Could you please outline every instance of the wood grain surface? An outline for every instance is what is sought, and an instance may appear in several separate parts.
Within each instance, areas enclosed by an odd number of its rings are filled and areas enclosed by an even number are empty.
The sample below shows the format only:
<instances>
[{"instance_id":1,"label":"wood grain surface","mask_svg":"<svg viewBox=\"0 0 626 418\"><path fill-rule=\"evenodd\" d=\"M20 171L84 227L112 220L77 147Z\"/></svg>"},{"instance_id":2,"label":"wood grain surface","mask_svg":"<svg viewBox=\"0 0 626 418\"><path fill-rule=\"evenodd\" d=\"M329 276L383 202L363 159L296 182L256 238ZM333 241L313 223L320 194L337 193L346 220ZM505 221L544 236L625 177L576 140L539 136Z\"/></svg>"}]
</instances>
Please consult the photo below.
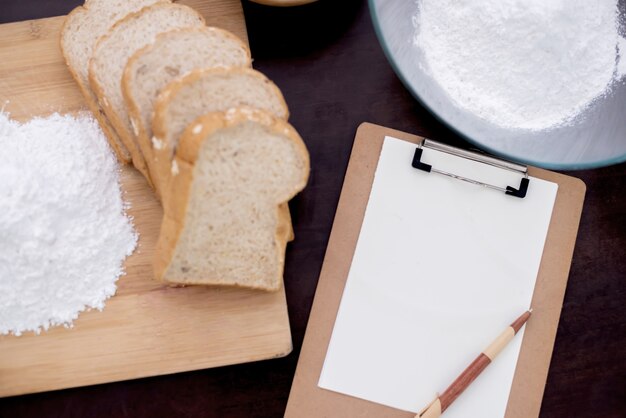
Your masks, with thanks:
<instances>
[{"instance_id":1,"label":"wood grain surface","mask_svg":"<svg viewBox=\"0 0 626 418\"><path fill-rule=\"evenodd\" d=\"M283 92L291 110L291 121L301 134L311 151L312 173L308 188L290 204L297 239L288 249L285 282L295 351L285 358L241 365L23 396L0 399L0 417L281 417L284 412L354 136L359 123L367 121L414 133L462 147L470 146L440 123L413 99L392 71L376 39L365 0L321 0L306 6L279 9L243 2L255 67L273 79ZM541 418L623 418L626 414L626 255L626 164L601 169L568 173L580 177L587 185L586 200L541 412ZM83 1L77 0L0 0L0 21L9 22L64 14Z\"/></svg>"},{"instance_id":2,"label":"wood grain surface","mask_svg":"<svg viewBox=\"0 0 626 418\"><path fill-rule=\"evenodd\" d=\"M155 245L162 218L162 210L153 193L141 175L131 167L123 167L121 182L125 199L130 205L129 214L133 219L140 238L137 250L125 263L126 275L119 280L117 294L108 301L103 312L94 311L81 314L73 329L55 328L40 335L0 336L0 397L178 372L285 356L292 348L284 288L274 293L225 288L221 289L201 287L173 288L161 285L153 279L152 265ZM84 104L60 54L58 38L62 17L52 18L0 25L0 100L14 117L22 119L54 112L74 112L84 109ZM247 40L241 5L237 0L195 0L186 2L198 8L213 23L229 29Z\"/></svg>"}]
</instances>

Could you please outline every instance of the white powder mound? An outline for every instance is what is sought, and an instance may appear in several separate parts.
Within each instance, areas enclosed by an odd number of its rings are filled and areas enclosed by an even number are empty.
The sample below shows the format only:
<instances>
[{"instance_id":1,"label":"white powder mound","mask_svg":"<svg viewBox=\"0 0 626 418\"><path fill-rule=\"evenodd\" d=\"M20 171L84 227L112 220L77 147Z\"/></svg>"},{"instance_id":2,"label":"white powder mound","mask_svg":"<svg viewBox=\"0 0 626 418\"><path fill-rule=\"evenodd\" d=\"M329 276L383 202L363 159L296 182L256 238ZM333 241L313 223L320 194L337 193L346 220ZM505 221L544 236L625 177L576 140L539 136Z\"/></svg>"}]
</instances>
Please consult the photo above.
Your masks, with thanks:
<instances>
[{"instance_id":1,"label":"white powder mound","mask_svg":"<svg viewBox=\"0 0 626 418\"><path fill-rule=\"evenodd\" d=\"M619 48L619 60L617 69L617 73L618 77L622 77L626 76L626 39L624 38L620 38L619 43L618 50Z\"/></svg>"},{"instance_id":2,"label":"white powder mound","mask_svg":"<svg viewBox=\"0 0 626 418\"><path fill-rule=\"evenodd\" d=\"M595 99L604 94L612 83L616 65L616 48L618 41L618 13L617 0L419 0L419 12L414 19L417 29L414 43L424 51L426 70L441 86L457 105L488 121L504 127L538 130L569 122Z\"/></svg>"},{"instance_id":3,"label":"white powder mound","mask_svg":"<svg viewBox=\"0 0 626 418\"><path fill-rule=\"evenodd\" d=\"M119 168L116 160L96 122L89 116L72 117L55 114L47 118L36 118L23 125L9 119L7 114L0 112L0 237L0 335L11 333L18 335L27 331L39 332L52 326L61 325L69 326L82 310L94 308L103 309L105 300L114 294L118 277L123 274L122 265L124 259L133 252L137 241L137 236L126 214L119 183Z\"/></svg>"}]
</instances>

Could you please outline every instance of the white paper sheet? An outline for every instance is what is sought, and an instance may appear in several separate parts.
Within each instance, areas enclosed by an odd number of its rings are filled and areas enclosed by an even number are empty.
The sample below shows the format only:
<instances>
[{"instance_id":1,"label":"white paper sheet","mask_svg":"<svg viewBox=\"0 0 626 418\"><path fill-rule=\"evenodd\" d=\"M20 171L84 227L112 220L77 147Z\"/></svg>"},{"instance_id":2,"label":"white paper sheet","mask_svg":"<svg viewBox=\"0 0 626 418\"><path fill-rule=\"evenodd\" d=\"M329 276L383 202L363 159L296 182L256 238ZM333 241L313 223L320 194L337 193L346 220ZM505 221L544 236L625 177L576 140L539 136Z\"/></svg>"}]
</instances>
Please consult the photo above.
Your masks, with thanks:
<instances>
[{"instance_id":1,"label":"white paper sheet","mask_svg":"<svg viewBox=\"0 0 626 418\"><path fill-rule=\"evenodd\" d=\"M527 197L521 199L437 174L420 171L410 167L416 145L387 136L384 142L364 220L319 382L319 387L416 413L447 387L484 348L530 305L557 190L556 184L532 177ZM500 418L504 415L523 335L523 330L500 355L445 413L446 418ZM519 175L425 148L422 161L447 171L504 185L519 186Z\"/></svg>"}]
</instances>

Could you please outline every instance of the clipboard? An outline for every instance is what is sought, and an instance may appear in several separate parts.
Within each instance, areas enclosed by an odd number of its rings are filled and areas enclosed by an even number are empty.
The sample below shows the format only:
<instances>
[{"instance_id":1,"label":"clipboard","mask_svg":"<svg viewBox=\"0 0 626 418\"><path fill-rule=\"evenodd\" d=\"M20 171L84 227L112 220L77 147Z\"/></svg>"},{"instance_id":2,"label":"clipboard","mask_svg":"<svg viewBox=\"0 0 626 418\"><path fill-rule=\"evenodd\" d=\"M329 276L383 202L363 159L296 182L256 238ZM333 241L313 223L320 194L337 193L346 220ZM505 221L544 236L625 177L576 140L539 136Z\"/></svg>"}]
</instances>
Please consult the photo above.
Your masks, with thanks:
<instances>
[{"instance_id":1,"label":"clipboard","mask_svg":"<svg viewBox=\"0 0 626 418\"><path fill-rule=\"evenodd\" d=\"M362 123L357 131L310 317L291 390L285 417L414 417L411 413L319 388L318 383L359 235L384 138L390 136L417 144L422 142L423 138L369 123ZM559 184L532 300L533 309L541 314L542 320L529 322L525 332L506 409L505 418L534 418L539 414L564 296L583 204L586 187L581 180L545 170L530 167L527 174Z\"/></svg>"}]
</instances>

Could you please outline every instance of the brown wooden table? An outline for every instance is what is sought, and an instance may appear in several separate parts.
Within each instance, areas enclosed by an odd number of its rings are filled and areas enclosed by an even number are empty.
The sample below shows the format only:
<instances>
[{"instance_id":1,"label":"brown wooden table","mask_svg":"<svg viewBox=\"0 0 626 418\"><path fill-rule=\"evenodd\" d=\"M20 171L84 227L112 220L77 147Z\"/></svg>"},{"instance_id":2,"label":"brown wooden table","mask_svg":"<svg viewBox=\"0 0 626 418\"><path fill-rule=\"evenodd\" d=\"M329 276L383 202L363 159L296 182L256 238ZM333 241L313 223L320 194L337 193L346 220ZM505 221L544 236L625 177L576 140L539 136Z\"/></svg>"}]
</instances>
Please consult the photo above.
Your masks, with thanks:
<instances>
[{"instance_id":1,"label":"brown wooden table","mask_svg":"<svg viewBox=\"0 0 626 418\"><path fill-rule=\"evenodd\" d=\"M291 121L303 136L311 152L312 170L309 186L291 204L297 240L288 249L285 278L295 350L287 358L243 365L10 398L0 400L0 417L146 417L150 416L219 417L279 417L283 414L304 333L356 128L363 120L426 136L459 146L469 146L434 118L409 95L388 64L375 36L366 2L361 0L322 0L318 3L291 9L275 9L243 1L255 66L276 82L283 91L291 111ZM584 179L588 191L541 414L541 418L574 417L626 418L626 163L607 168L569 173ZM65 14L83 1L73 0L0 0L0 23Z\"/></svg>"}]
</instances>

